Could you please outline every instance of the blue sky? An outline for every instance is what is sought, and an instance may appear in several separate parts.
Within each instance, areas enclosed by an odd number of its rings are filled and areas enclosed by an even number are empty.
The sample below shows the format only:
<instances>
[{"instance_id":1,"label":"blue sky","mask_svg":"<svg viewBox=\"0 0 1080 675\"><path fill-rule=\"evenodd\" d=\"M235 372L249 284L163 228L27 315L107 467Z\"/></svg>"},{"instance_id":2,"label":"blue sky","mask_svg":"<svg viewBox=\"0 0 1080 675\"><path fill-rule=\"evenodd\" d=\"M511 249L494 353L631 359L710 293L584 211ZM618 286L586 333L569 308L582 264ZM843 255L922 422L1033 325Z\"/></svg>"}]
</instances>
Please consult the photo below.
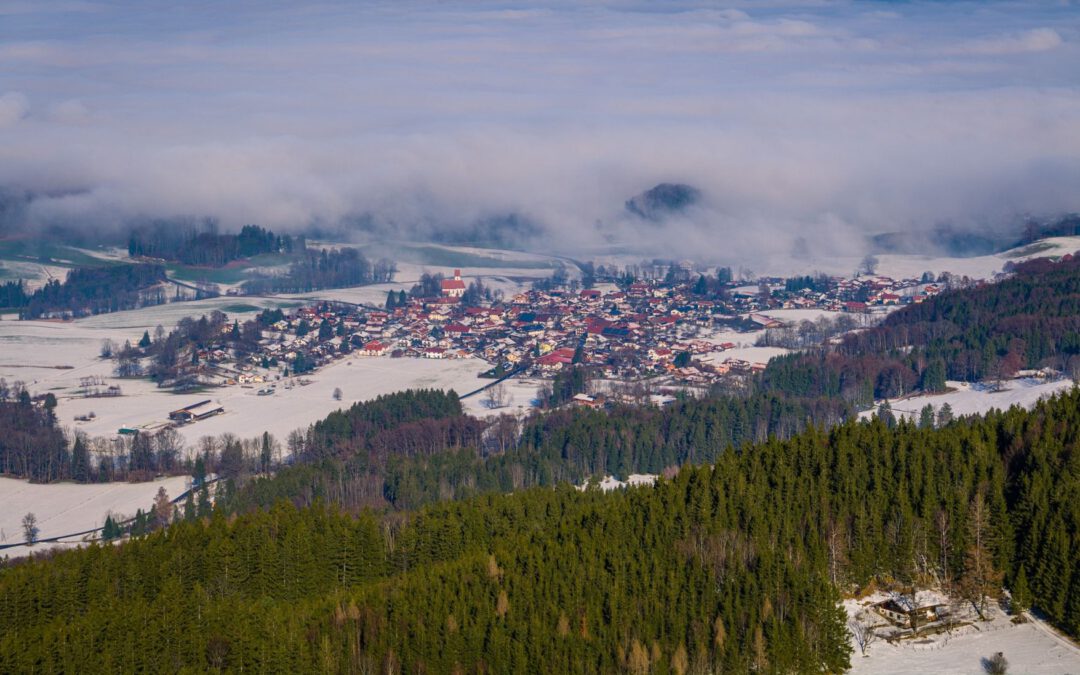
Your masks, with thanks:
<instances>
[{"instance_id":1,"label":"blue sky","mask_svg":"<svg viewBox=\"0 0 1080 675\"><path fill-rule=\"evenodd\" d=\"M779 234L848 243L853 233L922 228L941 222L994 226L1022 215L1080 210L1080 5L1067 2L890 3L774 2L735 3L269 2L191 3L0 0L0 184L41 192L29 216L36 222L77 219L103 225L146 216L215 214L226 226L257 222L281 228L338 221L359 214L410 227L450 227L487 215L519 211L545 226L557 241L588 243L598 220L639 236L620 209L625 198L660 181L692 182L707 195L703 207L672 227L692 251L722 236L728 246L754 251Z\"/></svg>"}]
</instances>

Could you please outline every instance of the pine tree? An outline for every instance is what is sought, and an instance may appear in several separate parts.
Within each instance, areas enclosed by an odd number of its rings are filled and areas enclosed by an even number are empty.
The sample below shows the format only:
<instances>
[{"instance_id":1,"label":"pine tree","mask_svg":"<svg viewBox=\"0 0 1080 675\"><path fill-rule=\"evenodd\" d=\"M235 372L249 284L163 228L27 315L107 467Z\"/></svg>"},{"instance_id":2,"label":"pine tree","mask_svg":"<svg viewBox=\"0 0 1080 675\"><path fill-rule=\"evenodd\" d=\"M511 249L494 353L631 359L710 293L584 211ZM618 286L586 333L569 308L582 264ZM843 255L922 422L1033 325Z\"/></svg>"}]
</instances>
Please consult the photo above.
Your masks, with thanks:
<instances>
[{"instance_id":1,"label":"pine tree","mask_svg":"<svg viewBox=\"0 0 1080 675\"><path fill-rule=\"evenodd\" d=\"M87 444L82 434L76 434L74 443L72 449L71 472L72 478L79 482L88 482L91 477L91 462Z\"/></svg>"},{"instance_id":2,"label":"pine tree","mask_svg":"<svg viewBox=\"0 0 1080 675\"><path fill-rule=\"evenodd\" d=\"M951 407L948 403L944 403L938 411L937 420L937 425L939 428L950 424L953 420L953 412Z\"/></svg>"},{"instance_id":3,"label":"pine tree","mask_svg":"<svg viewBox=\"0 0 1080 675\"><path fill-rule=\"evenodd\" d=\"M1013 614L1020 615L1031 607L1031 597L1025 568L1022 563L1019 567L1015 579L1012 585L1011 596L1011 606Z\"/></svg>"},{"instance_id":4,"label":"pine tree","mask_svg":"<svg viewBox=\"0 0 1080 675\"><path fill-rule=\"evenodd\" d=\"M199 486L196 508L196 514L198 518L203 518L211 515L212 509L210 500L208 484L204 481Z\"/></svg>"},{"instance_id":5,"label":"pine tree","mask_svg":"<svg viewBox=\"0 0 1080 675\"><path fill-rule=\"evenodd\" d=\"M895 427L897 423L896 418L892 411L891 406L887 400L878 405L877 416L887 427L891 429Z\"/></svg>"},{"instance_id":6,"label":"pine tree","mask_svg":"<svg viewBox=\"0 0 1080 675\"><path fill-rule=\"evenodd\" d=\"M106 518L102 531L102 537L104 541L111 541L117 538L122 534L120 526L115 521L110 514Z\"/></svg>"},{"instance_id":7,"label":"pine tree","mask_svg":"<svg viewBox=\"0 0 1080 675\"><path fill-rule=\"evenodd\" d=\"M148 330L146 330L141 338L138 343L138 346L143 349L150 347L152 343Z\"/></svg>"},{"instance_id":8,"label":"pine tree","mask_svg":"<svg viewBox=\"0 0 1080 675\"><path fill-rule=\"evenodd\" d=\"M186 496L183 509L183 519L186 521L193 521L196 517L196 507L194 497L194 489L189 489Z\"/></svg>"}]
</instances>

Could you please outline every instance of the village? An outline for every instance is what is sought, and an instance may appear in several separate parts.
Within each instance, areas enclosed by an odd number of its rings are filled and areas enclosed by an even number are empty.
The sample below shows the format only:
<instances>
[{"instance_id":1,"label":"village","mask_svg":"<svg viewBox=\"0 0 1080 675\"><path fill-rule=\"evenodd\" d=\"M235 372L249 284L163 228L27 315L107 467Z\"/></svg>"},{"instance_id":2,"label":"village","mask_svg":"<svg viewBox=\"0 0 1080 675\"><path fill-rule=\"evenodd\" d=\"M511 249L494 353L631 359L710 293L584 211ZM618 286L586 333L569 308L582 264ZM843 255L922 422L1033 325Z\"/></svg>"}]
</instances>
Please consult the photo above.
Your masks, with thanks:
<instances>
[{"instance_id":1,"label":"village","mask_svg":"<svg viewBox=\"0 0 1080 675\"><path fill-rule=\"evenodd\" d=\"M888 310L935 295L946 285L931 278L897 280L868 274L854 278L818 277L801 286L802 279L763 278L748 286L735 283L704 285L700 276L693 282L687 268L681 274L621 284L601 280L592 288L534 287L507 298L473 301L467 298L468 282L458 270L440 280L437 297L407 297L393 293L384 308L327 301L286 313L262 314L259 348L238 360L225 346L209 347L198 355L219 384L258 387L261 395L272 395L278 381L289 387L309 381L299 377L341 357L452 359L479 358L491 366L480 376L497 380L511 376L551 378L574 365L586 366L597 379L624 382L644 381L678 386L707 387L726 377L764 371L765 361L723 355L736 346L731 337L797 328L797 322L767 315L772 310L806 310L804 316L826 322L846 316L836 333L876 321ZM236 330L228 323L222 332Z\"/></svg>"}]
</instances>

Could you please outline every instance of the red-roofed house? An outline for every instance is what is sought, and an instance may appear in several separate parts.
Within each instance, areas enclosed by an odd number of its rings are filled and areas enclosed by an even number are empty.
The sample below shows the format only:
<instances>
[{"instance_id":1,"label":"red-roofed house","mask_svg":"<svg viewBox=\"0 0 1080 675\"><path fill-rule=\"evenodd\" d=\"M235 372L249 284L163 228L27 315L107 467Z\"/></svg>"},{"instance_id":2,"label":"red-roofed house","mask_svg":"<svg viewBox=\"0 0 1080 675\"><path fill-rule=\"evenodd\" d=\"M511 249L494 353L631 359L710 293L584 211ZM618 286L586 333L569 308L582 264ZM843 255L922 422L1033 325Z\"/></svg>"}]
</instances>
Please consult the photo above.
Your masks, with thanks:
<instances>
[{"instance_id":1,"label":"red-roofed house","mask_svg":"<svg viewBox=\"0 0 1080 675\"><path fill-rule=\"evenodd\" d=\"M387 353L389 348L384 344L378 341L370 341L364 345L360 353L365 356L381 356Z\"/></svg>"}]
</instances>

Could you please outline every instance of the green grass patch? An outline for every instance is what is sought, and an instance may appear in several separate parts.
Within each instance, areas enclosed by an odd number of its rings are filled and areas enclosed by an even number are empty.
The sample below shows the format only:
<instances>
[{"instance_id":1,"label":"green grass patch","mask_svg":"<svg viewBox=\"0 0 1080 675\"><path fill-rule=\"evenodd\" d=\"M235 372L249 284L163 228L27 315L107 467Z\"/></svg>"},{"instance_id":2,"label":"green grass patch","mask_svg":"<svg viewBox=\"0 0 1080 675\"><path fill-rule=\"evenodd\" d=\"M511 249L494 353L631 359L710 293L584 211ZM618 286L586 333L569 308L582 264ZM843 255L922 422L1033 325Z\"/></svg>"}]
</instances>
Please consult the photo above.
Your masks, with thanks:
<instances>
[{"instance_id":1,"label":"green grass patch","mask_svg":"<svg viewBox=\"0 0 1080 675\"><path fill-rule=\"evenodd\" d=\"M221 311L231 314L236 313L241 313L258 312L263 311L261 307L249 304L231 304L222 307Z\"/></svg>"},{"instance_id":2,"label":"green grass patch","mask_svg":"<svg viewBox=\"0 0 1080 675\"><path fill-rule=\"evenodd\" d=\"M1035 243L1013 251L1006 253L1004 257L1009 258L1017 258L1034 255L1050 249L1056 248L1055 245L1047 242L1035 242Z\"/></svg>"},{"instance_id":3,"label":"green grass patch","mask_svg":"<svg viewBox=\"0 0 1080 675\"><path fill-rule=\"evenodd\" d=\"M403 247L397 256L402 262L449 267L499 268L552 269L556 267L555 262L540 260L525 260L503 259L480 255L475 253L455 250L434 246L419 245Z\"/></svg>"},{"instance_id":4,"label":"green grass patch","mask_svg":"<svg viewBox=\"0 0 1080 675\"><path fill-rule=\"evenodd\" d=\"M169 262L166 266L170 277L190 283L199 282L205 282L230 285L240 283L251 277L251 273L243 268L216 268L188 266Z\"/></svg>"},{"instance_id":5,"label":"green grass patch","mask_svg":"<svg viewBox=\"0 0 1080 675\"><path fill-rule=\"evenodd\" d=\"M90 255L83 250L49 241L34 239L9 239L0 241L0 259L4 259L22 262L30 262L61 267L101 267L124 264L120 261L103 259Z\"/></svg>"},{"instance_id":6,"label":"green grass patch","mask_svg":"<svg viewBox=\"0 0 1080 675\"><path fill-rule=\"evenodd\" d=\"M178 280L188 282L207 282L228 285L238 284L253 278L256 274L253 268L268 267L279 267L289 264L293 259L291 255L275 254L262 254L249 259L245 259L234 261L223 267L209 267L186 265L179 263L167 263L166 267L172 277Z\"/></svg>"}]
</instances>

